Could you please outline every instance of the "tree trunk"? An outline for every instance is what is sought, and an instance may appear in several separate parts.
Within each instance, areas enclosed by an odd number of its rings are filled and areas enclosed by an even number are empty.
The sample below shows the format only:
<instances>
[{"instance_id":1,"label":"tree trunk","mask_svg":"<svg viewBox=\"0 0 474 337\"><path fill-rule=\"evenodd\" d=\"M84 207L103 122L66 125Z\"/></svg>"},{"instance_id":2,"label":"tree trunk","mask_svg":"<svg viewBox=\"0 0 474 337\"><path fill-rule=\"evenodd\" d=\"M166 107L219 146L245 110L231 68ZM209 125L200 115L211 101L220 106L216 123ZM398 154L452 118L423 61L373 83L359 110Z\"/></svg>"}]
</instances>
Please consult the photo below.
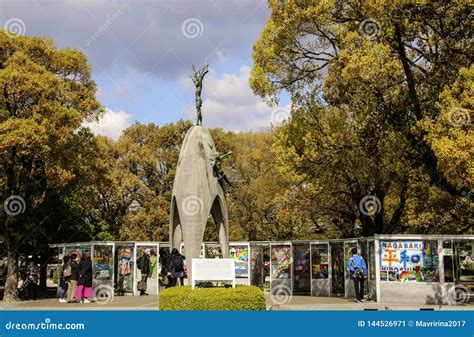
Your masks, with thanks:
<instances>
[{"instance_id":1,"label":"tree trunk","mask_svg":"<svg viewBox=\"0 0 474 337\"><path fill-rule=\"evenodd\" d=\"M18 292L17 288L18 284L18 274L17 261L11 249L11 245L7 240L6 244L7 248L7 274L5 283L3 300L4 304L9 302L18 301Z\"/></svg>"}]
</instances>

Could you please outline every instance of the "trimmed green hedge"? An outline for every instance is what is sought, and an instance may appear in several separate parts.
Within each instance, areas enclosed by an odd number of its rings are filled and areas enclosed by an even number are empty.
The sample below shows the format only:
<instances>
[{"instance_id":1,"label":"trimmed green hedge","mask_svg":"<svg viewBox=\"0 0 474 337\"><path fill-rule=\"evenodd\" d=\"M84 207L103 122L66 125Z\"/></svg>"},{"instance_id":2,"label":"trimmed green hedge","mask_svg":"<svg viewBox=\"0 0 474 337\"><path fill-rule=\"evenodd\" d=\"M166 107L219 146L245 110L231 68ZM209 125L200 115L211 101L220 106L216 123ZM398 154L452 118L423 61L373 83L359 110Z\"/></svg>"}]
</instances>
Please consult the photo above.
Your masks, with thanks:
<instances>
[{"instance_id":1,"label":"trimmed green hedge","mask_svg":"<svg viewBox=\"0 0 474 337\"><path fill-rule=\"evenodd\" d=\"M159 304L160 310L266 310L266 304L264 295L262 290L253 286L238 286L235 288L197 288L193 290L190 286L184 286L165 289L160 293Z\"/></svg>"}]
</instances>

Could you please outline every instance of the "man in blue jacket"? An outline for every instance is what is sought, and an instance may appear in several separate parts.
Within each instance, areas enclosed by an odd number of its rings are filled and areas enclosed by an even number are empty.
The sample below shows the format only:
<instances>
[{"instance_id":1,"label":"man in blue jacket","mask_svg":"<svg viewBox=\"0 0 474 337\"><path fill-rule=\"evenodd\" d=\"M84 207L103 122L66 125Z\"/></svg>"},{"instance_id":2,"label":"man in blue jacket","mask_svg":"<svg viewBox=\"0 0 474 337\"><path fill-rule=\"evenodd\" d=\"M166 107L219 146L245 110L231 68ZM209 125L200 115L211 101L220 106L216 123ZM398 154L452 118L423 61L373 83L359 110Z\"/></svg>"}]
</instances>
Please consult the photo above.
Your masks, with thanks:
<instances>
[{"instance_id":1,"label":"man in blue jacket","mask_svg":"<svg viewBox=\"0 0 474 337\"><path fill-rule=\"evenodd\" d=\"M357 301L359 303L363 302L364 289L364 285L367 274L367 267L365 262L363 258L358 253L357 248L352 248L352 252L353 256L349 259L348 263L348 267L351 273L351 277L354 281L355 290Z\"/></svg>"}]
</instances>

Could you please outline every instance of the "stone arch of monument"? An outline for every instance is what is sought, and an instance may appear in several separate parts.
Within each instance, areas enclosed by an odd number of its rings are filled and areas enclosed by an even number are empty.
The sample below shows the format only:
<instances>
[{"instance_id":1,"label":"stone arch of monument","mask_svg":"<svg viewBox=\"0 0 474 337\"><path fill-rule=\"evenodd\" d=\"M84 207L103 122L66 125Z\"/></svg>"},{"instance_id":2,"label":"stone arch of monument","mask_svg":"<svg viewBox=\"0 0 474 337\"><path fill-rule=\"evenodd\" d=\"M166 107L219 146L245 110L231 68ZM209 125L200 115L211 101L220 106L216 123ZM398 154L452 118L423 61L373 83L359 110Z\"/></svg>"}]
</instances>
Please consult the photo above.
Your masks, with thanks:
<instances>
[{"instance_id":1,"label":"stone arch of monument","mask_svg":"<svg viewBox=\"0 0 474 337\"><path fill-rule=\"evenodd\" d=\"M223 202L219 196L216 196L210 210L210 215L212 217L219 239L223 256L228 256L229 253L227 247L229 233L228 232L228 225L226 222L227 216L226 212L226 207L223 207L224 201ZM171 236L172 240L171 246L174 248L179 248L184 237L177 205L175 196L173 197L171 209L171 214L173 214L172 222L170 228L172 232ZM201 233L199 234L201 243L203 241L207 223L201 229Z\"/></svg>"},{"instance_id":2,"label":"stone arch of monument","mask_svg":"<svg viewBox=\"0 0 474 337\"><path fill-rule=\"evenodd\" d=\"M183 241L187 262L189 279L192 274L190 259L199 257L208 218L212 216L218 232L223 257L229 257L229 229L227 208L224 191L218 180L213 168L213 163L218 155L212 138L208 130L200 125L190 127L183 142L178 161L173 188L170 217L170 244L172 248L179 248Z\"/></svg>"}]
</instances>

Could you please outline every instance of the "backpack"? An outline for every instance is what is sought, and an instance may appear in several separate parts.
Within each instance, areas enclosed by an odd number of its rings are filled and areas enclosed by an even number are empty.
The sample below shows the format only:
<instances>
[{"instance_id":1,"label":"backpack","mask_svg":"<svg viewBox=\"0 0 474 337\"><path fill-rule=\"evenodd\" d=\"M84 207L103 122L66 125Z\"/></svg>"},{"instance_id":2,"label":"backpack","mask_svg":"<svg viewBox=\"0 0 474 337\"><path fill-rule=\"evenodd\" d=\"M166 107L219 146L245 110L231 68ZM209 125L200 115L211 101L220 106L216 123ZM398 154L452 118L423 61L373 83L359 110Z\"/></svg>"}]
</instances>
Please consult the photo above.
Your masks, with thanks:
<instances>
[{"instance_id":1,"label":"backpack","mask_svg":"<svg viewBox=\"0 0 474 337\"><path fill-rule=\"evenodd\" d=\"M352 257L350 260L352 265L354 269L354 274L357 279L361 281L365 280L365 278L364 274L360 268L356 265Z\"/></svg>"},{"instance_id":2,"label":"backpack","mask_svg":"<svg viewBox=\"0 0 474 337\"><path fill-rule=\"evenodd\" d=\"M137 260L137 267L140 271L142 268L143 256L140 256Z\"/></svg>"},{"instance_id":3,"label":"backpack","mask_svg":"<svg viewBox=\"0 0 474 337\"><path fill-rule=\"evenodd\" d=\"M179 272L183 272L184 270L183 262L181 256L175 256L172 261L173 265L173 267L174 271Z\"/></svg>"}]
</instances>

